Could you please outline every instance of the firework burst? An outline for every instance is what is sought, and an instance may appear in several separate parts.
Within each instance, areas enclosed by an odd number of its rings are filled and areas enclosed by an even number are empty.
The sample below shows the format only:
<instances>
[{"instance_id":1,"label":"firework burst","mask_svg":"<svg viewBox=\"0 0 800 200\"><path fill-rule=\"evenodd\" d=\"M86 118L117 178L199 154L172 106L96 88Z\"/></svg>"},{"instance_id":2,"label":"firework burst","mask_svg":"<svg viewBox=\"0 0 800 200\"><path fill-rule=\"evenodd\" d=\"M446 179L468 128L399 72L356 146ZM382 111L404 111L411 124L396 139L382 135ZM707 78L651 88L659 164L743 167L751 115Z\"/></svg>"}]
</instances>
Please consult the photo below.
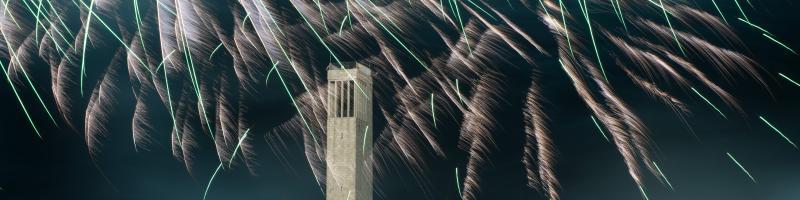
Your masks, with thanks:
<instances>
[{"instance_id":1,"label":"firework burst","mask_svg":"<svg viewBox=\"0 0 800 200\"><path fill-rule=\"evenodd\" d=\"M373 154L376 178L398 162L422 178L428 153L444 158L447 154L438 128L448 123L458 128L458 146L468 157L457 188L462 199L475 199L481 186L481 171L500 128L495 116L507 101L522 101L519 108L524 120L524 141L522 161L529 186L539 190L549 199L559 199L555 149L543 103L541 76L557 76L569 79L603 135L617 147L632 179L642 189L644 170L669 183L650 155L648 131L644 123L616 91L612 83L632 83L682 116L691 112L687 105L661 85L677 84L680 89L692 91L725 118L727 107L742 114L733 96L709 77L711 72L726 77L742 73L764 84L755 61L735 50L741 42L725 17L740 15L739 20L762 32L765 39L794 54L794 49L748 19L746 7L735 1L736 11L722 9L716 0L708 5L677 1L551 0L491 1L481 0L280 0L235 0L213 1L189 0L84 0L62 1L40 0L4 1L0 21L0 56L4 75L36 134L44 123L31 119L30 112L45 112L55 124L58 115L72 128L83 134L91 154L98 154L109 131L108 118L127 106L133 108L130 118L134 149L146 149L157 139L169 138L173 154L192 173L194 153L203 143L213 143L219 164L214 173L242 164L252 172L256 161L251 140L261 133L271 142L287 137L300 139L318 183L324 182L326 85L325 72L328 67L349 67L354 61L369 67L377 74L374 79L377 126ZM260 122L253 110L265 96L286 96L277 106L292 105L294 112L290 118L276 122ZM524 92L507 87L519 73L527 77ZM21 98L19 93L32 93L37 98L31 103ZM509 93L524 93L524 99L504 99ZM560 68L559 73L543 74L542 67ZM609 79L611 73L621 73L627 80ZM35 77L47 77L51 82L35 82ZM779 75L795 84L787 75Z\"/></svg>"}]
</instances>

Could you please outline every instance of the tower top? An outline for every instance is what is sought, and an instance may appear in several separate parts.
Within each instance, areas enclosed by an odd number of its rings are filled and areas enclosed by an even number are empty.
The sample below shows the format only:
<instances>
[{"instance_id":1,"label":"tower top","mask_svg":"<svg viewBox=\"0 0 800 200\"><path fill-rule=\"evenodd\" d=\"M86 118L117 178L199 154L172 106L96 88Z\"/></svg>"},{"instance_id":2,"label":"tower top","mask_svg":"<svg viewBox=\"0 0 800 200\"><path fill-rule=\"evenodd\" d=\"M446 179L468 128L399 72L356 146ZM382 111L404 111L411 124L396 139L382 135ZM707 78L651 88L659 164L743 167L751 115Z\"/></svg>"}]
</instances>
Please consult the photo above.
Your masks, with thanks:
<instances>
[{"instance_id":1,"label":"tower top","mask_svg":"<svg viewBox=\"0 0 800 200\"><path fill-rule=\"evenodd\" d=\"M360 80L358 81L361 82L371 83L371 70L366 66L360 63L354 62L343 62L344 68L336 64L332 64L328 66L328 80L331 81Z\"/></svg>"}]
</instances>

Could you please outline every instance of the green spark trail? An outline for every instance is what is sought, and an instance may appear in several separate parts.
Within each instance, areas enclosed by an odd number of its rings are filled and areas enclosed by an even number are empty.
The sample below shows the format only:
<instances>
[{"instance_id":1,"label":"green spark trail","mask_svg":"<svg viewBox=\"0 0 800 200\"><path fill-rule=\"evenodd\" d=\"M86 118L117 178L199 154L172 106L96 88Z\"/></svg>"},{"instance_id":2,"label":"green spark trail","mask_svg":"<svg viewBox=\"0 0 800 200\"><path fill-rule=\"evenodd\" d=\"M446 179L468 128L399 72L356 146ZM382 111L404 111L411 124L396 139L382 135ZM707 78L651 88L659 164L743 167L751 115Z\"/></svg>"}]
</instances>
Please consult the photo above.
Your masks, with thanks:
<instances>
[{"instance_id":1,"label":"green spark trail","mask_svg":"<svg viewBox=\"0 0 800 200\"><path fill-rule=\"evenodd\" d=\"M247 137L250 130L251 129L247 129L242 136L238 142L234 150L230 159L229 160L228 167L229 169L234 160L236 155L240 148L243 143Z\"/></svg>"},{"instance_id":2,"label":"green spark trail","mask_svg":"<svg viewBox=\"0 0 800 200\"><path fill-rule=\"evenodd\" d=\"M728 22L725 16L724 15L724 14L716 2L716 0L712 0L712 4L714 5L720 16L727 25Z\"/></svg>"},{"instance_id":3,"label":"green spark trail","mask_svg":"<svg viewBox=\"0 0 800 200\"><path fill-rule=\"evenodd\" d=\"M40 133L27 108L23 102L18 91L16 87L10 78L5 66L0 61L0 69L2 69L7 81L11 88L22 110L26 116L31 126L34 130L36 134L39 138L42 138Z\"/></svg>"},{"instance_id":4,"label":"green spark trail","mask_svg":"<svg viewBox=\"0 0 800 200\"><path fill-rule=\"evenodd\" d=\"M221 169L222 169L223 165L221 162L217 167L216 169L209 180L209 181L205 189L203 196L203 200L205 200L207 196L207 194L214 180L218 174Z\"/></svg>"},{"instance_id":5,"label":"green spark trail","mask_svg":"<svg viewBox=\"0 0 800 200\"><path fill-rule=\"evenodd\" d=\"M783 43L771 36L765 33L762 35L775 43L781 46L787 50L793 53L793 54L797 54L798 53L787 45Z\"/></svg>"},{"instance_id":6,"label":"green spark trail","mask_svg":"<svg viewBox=\"0 0 800 200\"><path fill-rule=\"evenodd\" d=\"M86 49L87 41L89 37L90 27L92 19L93 14L93 10L95 1L91 0L88 9L88 13L86 21L87 21L84 32L84 35L82 43L81 65L80 78L80 93L83 97L84 89L83 91L84 82L84 78L86 75L85 71Z\"/></svg>"},{"instance_id":7,"label":"green spark trail","mask_svg":"<svg viewBox=\"0 0 800 200\"><path fill-rule=\"evenodd\" d=\"M458 168L455 168L455 175L457 188L457 192L459 197L461 196L461 190L462 192L460 185L461 185L459 179L459 173Z\"/></svg>"},{"instance_id":8,"label":"green spark trail","mask_svg":"<svg viewBox=\"0 0 800 200\"><path fill-rule=\"evenodd\" d=\"M438 127L437 126L436 116L435 113L435 98L434 93L431 93L430 104L431 114L433 122L434 128Z\"/></svg>"},{"instance_id":9,"label":"green spark trail","mask_svg":"<svg viewBox=\"0 0 800 200\"><path fill-rule=\"evenodd\" d=\"M721 115L725 118L727 119L726 115L715 105L707 98L699 92L699 91L692 87L691 90L695 93L700 97L708 104L714 109Z\"/></svg>"},{"instance_id":10,"label":"green spark trail","mask_svg":"<svg viewBox=\"0 0 800 200\"><path fill-rule=\"evenodd\" d=\"M670 188L670 189L674 190L674 188L666 176L660 168L656 162L652 162L659 174L664 180L666 183Z\"/></svg>"},{"instance_id":11,"label":"green spark trail","mask_svg":"<svg viewBox=\"0 0 800 200\"><path fill-rule=\"evenodd\" d=\"M739 2L739 0L734 0L735 4L741 13L745 20L749 21L749 19L741 6Z\"/></svg>"},{"instance_id":12,"label":"green spark trail","mask_svg":"<svg viewBox=\"0 0 800 200\"><path fill-rule=\"evenodd\" d=\"M365 128L363 139L362 146L362 155L366 154L365 153L366 146L367 142L369 126L367 125Z\"/></svg>"},{"instance_id":13,"label":"green spark trail","mask_svg":"<svg viewBox=\"0 0 800 200\"><path fill-rule=\"evenodd\" d=\"M778 75L790 82L799 87L800 87L800 83L799 83L787 76L782 73L778 73L780 74Z\"/></svg>"},{"instance_id":14,"label":"green spark trail","mask_svg":"<svg viewBox=\"0 0 800 200\"><path fill-rule=\"evenodd\" d=\"M642 195L645 200L649 200L649 198L646 193L643 187L642 186L638 186L639 189Z\"/></svg>"},{"instance_id":15,"label":"green spark trail","mask_svg":"<svg viewBox=\"0 0 800 200\"><path fill-rule=\"evenodd\" d=\"M596 127L598 130L606 140L610 142L609 138L607 136L603 130L603 129L594 116L593 115L591 116L590 117L594 123Z\"/></svg>"},{"instance_id":16,"label":"green spark trail","mask_svg":"<svg viewBox=\"0 0 800 200\"><path fill-rule=\"evenodd\" d=\"M590 34L590 36L595 53L598 64L603 75L604 79L608 80L599 52L594 34L593 28L590 17L588 11L588 6L586 0L583 0L583 3L580 2L582 1L578 1L585 18Z\"/></svg>"},{"instance_id":17,"label":"green spark trail","mask_svg":"<svg viewBox=\"0 0 800 200\"><path fill-rule=\"evenodd\" d=\"M667 23L670 28L671 31L674 39L682 54L685 56L687 55L684 50L682 45L672 24L669 16L665 6L664 5L662 0L659 0L659 4L662 9L663 14Z\"/></svg>"},{"instance_id":18,"label":"green spark trail","mask_svg":"<svg viewBox=\"0 0 800 200\"><path fill-rule=\"evenodd\" d=\"M740 162L733 157L730 153L726 152L727 156L745 173L754 183L757 183L753 176L750 173L747 169L742 166Z\"/></svg>"},{"instance_id":19,"label":"green spark trail","mask_svg":"<svg viewBox=\"0 0 800 200\"><path fill-rule=\"evenodd\" d=\"M567 28L567 24L565 10L566 9L564 5L562 0L559 0L559 7L561 15L562 22L564 27L564 35L567 41L568 47L572 58L575 58L571 40L568 27Z\"/></svg>"},{"instance_id":20,"label":"green spark trail","mask_svg":"<svg viewBox=\"0 0 800 200\"><path fill-rule=\"evenodd\" d=\"M798 147L795 143L788 138L785 134L772 124L765 118L763 116L759 116L759 119L762 121L778 134L789 143L797 149Z\"/></svg>"}]
</instances>

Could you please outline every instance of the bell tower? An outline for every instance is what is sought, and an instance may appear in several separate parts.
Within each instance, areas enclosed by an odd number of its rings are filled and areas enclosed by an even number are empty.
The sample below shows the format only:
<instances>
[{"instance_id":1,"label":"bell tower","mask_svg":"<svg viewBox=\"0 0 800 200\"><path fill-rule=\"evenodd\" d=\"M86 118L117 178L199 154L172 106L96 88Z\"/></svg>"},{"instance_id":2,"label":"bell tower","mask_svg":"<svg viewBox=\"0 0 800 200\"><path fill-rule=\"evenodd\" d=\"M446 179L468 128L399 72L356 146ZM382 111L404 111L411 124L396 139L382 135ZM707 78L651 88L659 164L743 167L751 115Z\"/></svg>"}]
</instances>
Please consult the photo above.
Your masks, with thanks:
<instances>
[{"instance_id":1,"label":"bell tower","mask_svg":"<svg viewBox=\"0 0 800 200\"><path fill-rule=\"evenodd\" d=\"M372 85L371 70L365 66L357 63L348 63L344 69L332 64L327 72L327 120L326 131L327 135L326 142L326 200L372 200L373 189L372 182L372 164L370 159L372 151Z\"/></svg>"}]
</instances>

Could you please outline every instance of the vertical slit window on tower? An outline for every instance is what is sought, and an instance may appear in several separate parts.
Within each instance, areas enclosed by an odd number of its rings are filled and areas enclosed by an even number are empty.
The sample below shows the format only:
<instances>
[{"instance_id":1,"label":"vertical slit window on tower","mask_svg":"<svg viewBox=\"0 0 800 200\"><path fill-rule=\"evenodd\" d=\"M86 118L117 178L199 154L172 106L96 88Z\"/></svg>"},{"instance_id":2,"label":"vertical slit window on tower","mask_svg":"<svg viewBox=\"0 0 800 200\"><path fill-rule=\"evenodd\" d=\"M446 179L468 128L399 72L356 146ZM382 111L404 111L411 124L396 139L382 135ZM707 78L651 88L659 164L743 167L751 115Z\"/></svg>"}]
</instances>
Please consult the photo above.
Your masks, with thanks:
<instances>
[{"instance_id":1,"label":"vertical slit window on tower","mask_svg":"<svg viewBox=\"0 0 800 200\"><path fill-rule=\"evenodd\" d=\"M348 99L347 90L347 83L346 81L342 81L342 94L341 92L342 100L342 117L347 117L347 110L348 102L347 104Z\"/></svg>"},{"instance_id":2,"label":"vertical slit window on tower","mask_svg":"<svg viewBox=\"0 0 800 200\"><path fill-rule=\"evenodd\" d=\"M355 82L351 80L348 85L349 95L348 94L349 99L348 104L349 102L349 106L348 113L350 117L352 117L354 116L354 112L355 102L354 103L355 97L355 92L354 90L355 86Z\"/></svg>"},{"instance_id":3,"label":"vertical slit window on tower","mask_svg":"<svg viewBox=\"0 0 800 200\"><path fill-rule=\"evenodd\" d=\"M346 81L342 81L342 84L344 84L342 88L342 96L344 99L342 103L343 104L342 111L342 117L349 117L351 116L347 114L347 110L350 109L350 94L346 93L349 91L347 88L350 83Z\"/></svg>"},{"instance_id":4,"label":"vertical slit window on tower","mask_svg":"<svg viewBox=\"0 0 800 200\"><path fill-rule=\"evenodd\" d=\"M332 113L333 118L338 116L337 112L338 114L338 82L334 81L333 83L332 90L333 101L331 103L332 111L333 115Z\"/></svg>"},{"instance_id":5,"label":"vertical slit window on tower","mask_svg":"<svg viewBox=\"0 0 800 200\"><path fill-rule=\"evenodd\" d=\"M336 81L336 106L338 107L336 110L336 117L342 117L342 105L343 101L341 100L344 100L342 94L344 90L344 88L342 88L342 82L340 81Z\"/></svg>"},{"instance_id":6,"label":"vertical slit window on tower","mask_svg":"<svg viewBox=\"0 0 800 200\"><path fill-rule=\"evenodd\" d=\"M334 115L334 106L333 102L334 102L335 95L331 95L329 94L333 92L334 81L329 81L328 90L328 102L327 100L328 108L328 116L330 117Z\"/></svg>"},{"instance_id":7,"label":"vertical slit window on tower","mask_svg":"<svg viewBox=\"0 0 800 200\"><path fill-rule=\"evenodd\" d=\"M334 114L335 117L339 117L339 99L341 99L342 98L338 95L341 93L339 87L339 81L335 81L332 86L336 89L333 90L333 95L335 100L333 102L333 108L334 106L333 112L337 114Z\"/></svg>"}]
</instances>

